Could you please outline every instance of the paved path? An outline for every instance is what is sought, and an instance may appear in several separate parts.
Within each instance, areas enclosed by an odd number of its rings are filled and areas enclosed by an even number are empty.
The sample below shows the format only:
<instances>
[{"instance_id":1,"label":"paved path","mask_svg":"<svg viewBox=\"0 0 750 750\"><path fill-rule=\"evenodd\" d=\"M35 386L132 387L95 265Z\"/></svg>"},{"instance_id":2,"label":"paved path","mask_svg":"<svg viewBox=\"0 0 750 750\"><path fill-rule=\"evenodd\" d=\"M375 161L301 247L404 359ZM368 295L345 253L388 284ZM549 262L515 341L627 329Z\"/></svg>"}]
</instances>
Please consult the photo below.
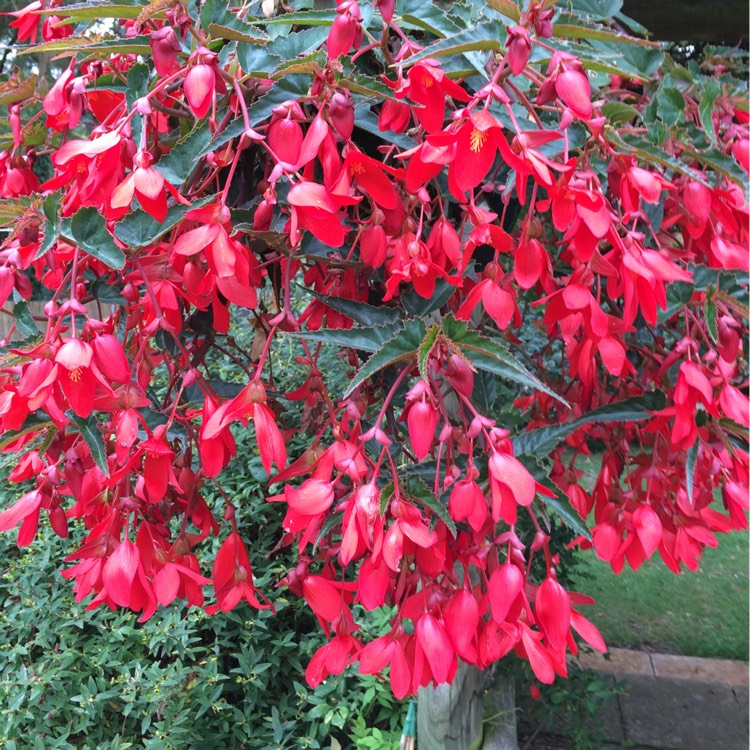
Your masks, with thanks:
<instances>
[{"instance_id":1,"label":"paved path","mask_svg":"<svg viewBox=\"0 0 750 750\"><path fill-rule=\"evenodd\" d=\"M599 654L584 654L580 659L581 666L613 677L628 693L614 698L597 719L605 729L606 748L636 750L748 750L749 671L747 663L724 660L695 658L651 653L612 648L607 658ZM540 750L545 746L533 745ZM548 749L556 748L553 742Z\"/></svg>"}]
</instances>

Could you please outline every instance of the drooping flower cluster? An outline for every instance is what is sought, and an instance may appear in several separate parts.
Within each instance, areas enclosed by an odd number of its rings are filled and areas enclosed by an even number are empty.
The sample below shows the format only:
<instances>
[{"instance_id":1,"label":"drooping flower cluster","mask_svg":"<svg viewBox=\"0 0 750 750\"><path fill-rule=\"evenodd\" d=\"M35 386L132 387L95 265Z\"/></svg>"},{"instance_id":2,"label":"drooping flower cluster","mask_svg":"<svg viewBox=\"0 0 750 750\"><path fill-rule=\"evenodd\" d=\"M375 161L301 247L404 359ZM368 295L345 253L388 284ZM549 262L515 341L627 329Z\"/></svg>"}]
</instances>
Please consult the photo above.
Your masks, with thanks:
<instances>
[{"instance_id":1,"label":"drooping flower cluster","mask_svg":"<svg viewBox=\"0 0 750 750\"><path fill-rule=\"evenodd\" d=\"M714 106L674 87L654 68L591 85L585 42L591 29L564 22L543 2L444 15L442 24L421 26L386 0L366 9L354 0L337 3L325 35L293 13L287 34L272 36L243 8L205 6L194 20L179 1L119 20L116 52L84 35L64 49L77 15L55 0L40 0L13 14L20 41L48 41L71 59L47 93L8 102L13 145L0 154L0 193L12 221L0 252L0 301L16 321L0 362L0 428L3 450L17 459L9 480L36 485L0 514L0 531L18 527L18 545L30 544L43 517L60 536L85 534L64 572L88 607L126 607L146 618L178 598L203 607L205 586L214 586L209 612L273 605L256 586L231 496L223 512L206 504L204 489L238 453L232 429L252 427L271 488L268 500L284 506L282 545L295 545L299 564L280 582L309 603L328 639L306 669L311 686L357 662L363 675L388 670L397 697L453 678L460 660L484 668L512 651L528 660L541 683L566 674L566 654L577 649L574 633L596 650L606 649L597 630L578 609L592 600L562 587L548 513L559 513L616 573L658 554L670 569L693 568L717 534L747 528L749 460L746 353L748 115L730 81L706 77ZM274 378L275 346L292 336L304 380L284 392ZM655 117L660 92L683 105L657 148L634 122ZM499 423L489 392L497 377L517 388L515 434ZM358 612L394 606L390 632L367 644L358 639ZM227 399L211 376L208 354L226 357L245 378L240 390ZM321 346L345 348L350 378L342 393L321 369ZM34 169L38 148L25 145L29 123L42 118L53 175L41 183ZM301 452L292 456L283 410L302 401ZM597 26L599 38L659 55L653 44ZM233 325L255 325L256 342L248 355L229 335ZM587 485L580 465L596 445L604 446L593 485ZM44 331L24 317L28 299L43 299ZM224 537L215 561L204 561L201 543L213 534Z\"/></svg>"}]
</instances>

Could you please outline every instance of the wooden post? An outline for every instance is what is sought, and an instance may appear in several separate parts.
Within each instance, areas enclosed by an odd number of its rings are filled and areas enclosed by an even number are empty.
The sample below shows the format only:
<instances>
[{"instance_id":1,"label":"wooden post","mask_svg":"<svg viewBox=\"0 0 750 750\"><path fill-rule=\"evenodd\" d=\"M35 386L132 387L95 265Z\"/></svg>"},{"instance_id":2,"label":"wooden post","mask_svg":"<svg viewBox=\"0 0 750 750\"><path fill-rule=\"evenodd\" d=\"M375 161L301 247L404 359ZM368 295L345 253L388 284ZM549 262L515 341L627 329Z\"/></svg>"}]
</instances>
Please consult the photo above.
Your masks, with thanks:
<instances>
[{"instance_id":1,"label":"wooden post","mask_svg":"<svg viewBox=\"0 0 750 750\"><path fill-rule=\"evenodd\" d=\"M419 689L417 719L418 726L417 741L417 750L517 750L515 707L515 692L512 677L502 670L483 672L461 662L453 684Z\"/></svg>"}]
</instances>

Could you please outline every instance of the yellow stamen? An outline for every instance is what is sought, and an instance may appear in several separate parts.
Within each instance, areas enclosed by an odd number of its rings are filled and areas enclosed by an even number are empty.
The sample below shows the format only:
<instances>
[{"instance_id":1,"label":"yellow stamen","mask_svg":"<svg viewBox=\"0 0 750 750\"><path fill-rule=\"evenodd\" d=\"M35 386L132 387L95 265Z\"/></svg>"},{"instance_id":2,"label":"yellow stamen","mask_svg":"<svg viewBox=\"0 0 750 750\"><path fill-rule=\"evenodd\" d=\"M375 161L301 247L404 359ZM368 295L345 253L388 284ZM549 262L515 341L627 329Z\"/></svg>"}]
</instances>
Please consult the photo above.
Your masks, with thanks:
<instances>
[{"instance_id":1,"label":"yellow stamen","mask_svg":"<svg viewBox=\"0 0 750 750\"><path fill-rule=\"evenodd\" d=\"M70 380L76 383L80 382L82 371L81 373L81 368L76 368L73 370L69 371L69 376Z\"/></svg>"},{"instance_id":2,"label":"yellow stamen","mask_svg":"<svg viewBox=\"0 0 750 750\"><path fill-rule=\"evenodd\" d=\"M487 140L488 132L486 131L481 131L475 128L472 131L470 135L470 150L475 153L479 152L484 146Z\"/></svg>"}]
</instances>

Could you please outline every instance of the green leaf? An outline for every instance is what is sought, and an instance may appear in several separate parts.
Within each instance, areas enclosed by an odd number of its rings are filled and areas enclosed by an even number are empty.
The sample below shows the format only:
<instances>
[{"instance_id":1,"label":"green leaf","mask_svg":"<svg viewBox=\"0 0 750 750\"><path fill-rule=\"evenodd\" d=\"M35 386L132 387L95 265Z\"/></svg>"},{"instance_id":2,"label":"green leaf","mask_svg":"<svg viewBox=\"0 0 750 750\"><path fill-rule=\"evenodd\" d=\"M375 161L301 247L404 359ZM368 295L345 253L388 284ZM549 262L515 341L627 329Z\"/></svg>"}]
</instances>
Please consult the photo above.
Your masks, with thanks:
<instances>
[{"instance_id":1,"label":"green leaf","mask_svg":"<svg viewBox=\"0 0 750 750\"><path fill-rule=\"evenodd\" d=\"M660 119L668 126L674 126L683 116L685 108L685 102L684 97L680 90L673 86L667 86L661 85L657 95L657 112Z\"/></svg>"},{"instance_id":2,"label":"green leaf","mask_svg":"<svg viewBox=\"0 0 750 750\"><path fill-rule=\"evenodd\" d=\"M495 377L490 373L484 370L479 370L474 376L474 387L472 395L472 401L482 411L486 414L492 414L497 396L497 387Z\"/></svg>"},{"instance_id":3,"label":"green leaf","mask_svg":"<svg viewBox=\"0 0 750 750\"><path fill-rule=\"evenodd\" d=\"M667 306L665 310L658 309L658 322L661 324L665 323L685 308L692 298L694 289L693 283L685 282L673 282L667 286L666 290L667 302Z\"/></svg>"},{"instance_id":4,"label":"green leaf","mask_svg":"<svg viewBox=\"0 0 750 750\"><path fill-rule=\"evenodd\" d=\"M343 329L322 329L315 331L307 331L290 334L292 337L313 342L334 345L338 347L345 347L368 352L376 352L393 337L395 332L392 328L377 326L376 327Z\"/></svg>"},{"instance_id":5,"label":"green leaf","mask_svg":"<svg viewBox=\"0 0 750 750\"><path fill-rule=\"evenodd\" d=\"M19 101L24 101L30 98L36 90L37 80L37 76L33 75L21 80L20 75L16 73L7 80L0 83L0 106L4 106Z\"/></svg>"},{"instance_id":6,"label":"green leaf","mask_svg":"<svg viewBox=\"0 0 750 750\"><path fill-rule=\"evenodd\" d=\"M106 221L96 207L83 207L72 218L70 224L70 231L75 242L82 250L111 268L121 270L125 264L125 257L122 251L115 243L106 226Z\"/></svg>"},{"instance_id":7,"label":"green leaf","mask_svg":"<svg viewBox=\"0 0 750 750\"><path fill-rule=\"evenodd\" d=\"M268 26L279 25L318 26L330 26L337 17L337 13L333 10L313 10L279 15L268 19L255 19L254 23Z\"/></svg>"},{"instance_id":8,"label":"green leaf","mask_svg":"<svg viewBox=\"0 0 750 750\"><path fill-rule=\"evenodd\" d=\"M686 490L689 502L692 504L693 500L695 466L697 461L700 440L697 437L694 443L687 452L685 469L686 471Z\"/></svg>"},{"instance_id":9,"label":"green leaf","mask_svg":"<svg viewBox=\"0 0 750 750\"><path fill-rule=\"evenodd\" d=\"M649 41L644 39L613 31L605 27L599 26L583 26L575 24L561 23L556 23L553 27L553 37L558 38L581 40L579 39L588 40L607 41L616 43L642 46L647 47L659 47L659 43Z\"/></svg>"},{"instance_id":10,"label":"green leaf","mask_svg":"<svg viewBox=\"0 0 750 750\"><path fill-rule=\"evenodd\" d=\"M210 23L208 27L208 32L212 37L217 38L257 45L266 44L270 41L268 35L249 25L235 18L235 20L231 27L225 25L214 23Z\"/></svg>"},{"instance_id":11,"label":"green leaf","mask_svg":"<svg viewBox=\"0 0 750 750\"><path fill-rule=\"evenodd\" d=\"M717 313L717 309L715 301L707 298L705 302L704 314L709 335L714 343L718 343Z\"/></svg>"},{"instance_id":12,"label":"green leaf","mask_svg":"<svg viewBox=\"0 0 750 750\"><path fill-rule=\"evenodd\" d=\"M360 301L339 297L334 297L320 294L312 290L306 290L311 294L326 305L350 318L361 325L370 327L375 326L394 326L400 321L399 309L387 307L376 307Z\"/></svg>"},{"instance_id":13,"label":"green leaf","mask_svg":"<svg viewBox=\"0 0 750 750\"><path fill-rule=\"evenodd\" d=\"M102 304L117 305L128 305L127 301L121 294L119 285L113 280L108 280L104 278L98 278L91 286L90 290L92 295Z\"/></svg>"},{"instance_id":14,"label":"green leaf","mask_svg":"<svg viewBox=\"0 0 750 750\"><path fill-rule=\"evenodd\" d=\"M380 518L384 517L395 489L394 482L390 480L380 492L379 504Z\"/></svg>"},{"instance_id":15,"label":"green leaf","mask_svg":"<svg viewBox=\"0 0 750 750\"><path fill-rule=\"evenodd\" d=\"M42 203L42 209L45 217L43 229L43 237L40 243L39 249L35 255L35 259L42 257L52 246L60 235L60 219L58 211L60 192L56 191L47 196Z\"/></svg>"},{"instance_id":16,"label":"green leaf","mask_svg":"<svg viewBox=\"0 0 750 750\"><path fill-rule=\"evenodd\" d=\"M423 505L438 516L446 525L454 538L457 536L457 529L454 521L449 514L447 508L426 485L419 477L412 475L407 478L406 482L400 485L400 489L407 500L411 500Z\"/></svg>"},{"instance_id":17,"label":"green leaf","mask_svg":"<svg viewBox=\"0 0 750 750\"><path fill-rule=\"evenodd\" d=\"M13 308L13 313L16 323L16 329L25 337L35 336L39 335L39 330L33 318L27 302L22 301L15 304Z\"/></svg>"},{"instance_id":18,"label":"green leaf","mask_svg":"<svg viewBox=\"0 0 750 750\"><path fill-rule=\"evenodd\" d=\"M51 7L37 12L41 15L53 15L64 18L82 21L91 20L97 20L105 18L128 19L136 19L148 6L130 4L98 2L94 3L88 2L81 2L68 5Z\"/></svg>"},{"instance_id":19,"label":"green leaf","mask_svg":"<svg viewBox=\"0 0 750 750\"><path fill-rule=\"evenodd\" d=\"M587 539L591 540L591 534L580 516L572 507L561 491L548 477L548 470L534 458L526 457L519 457L521 461L533 476L536 482L554 494L554 498L538 492L536 499L559 517L564 524Z\"/></svg>"},{"instance_id":20,"label":"green leaf","mask_svg":"<svg viewBox=\"0 0 750 750\"><path fill-rule=\"evenodd\" d=\"M441 329L437 324L428 329L426 334L419 347L417 359L421 377L427 381L427 372L426 368L429 357L437 342Z\"/></svg>"},{"instance_id":21,"label":"green leaf","mask_svg":"<svg viewBox=\"0 0 750 750\"><path fill-rule=\"evenodd\" d=\"M496 20L487 20L463 31L434 43L406 60L400 64L410 66L423 59L458 55L474 51L500 51L504 49L499 39L505 37L505 29L502 23Z\"/></svg>"},{"instance_id":22,"label":"green leaf","mask_svg":"<svg viewBox=\"0 0 750 750\"><path fill-rule=\"evenodd\" d=\"M429 299L423 297L419 295L413 290L401 295L401 302L406 311L411 315L417 317L424 317L436 310L442 307L455 292L455 287L447 282L445 279L437 279L435 291Z\"/></svg>"},{"instance_id":23,"label":"green leaf","mask_svg":"<svg viewBox=\"0 0 750 750\"><path fill-rule=\"evenodd\" d=\"M90 418L84 419L74 415L73 419L90 450L93 458L100 470L107 476L109 476L109 469L107 461L106 449L102 435L98 425L94 419Z\"/></svg>"},{"instance_id":24,"label":"green leaf","mask_svg":"<svg viewBox=\"0 0 750 750\"><path fill-rule=\"evenodd\" d=\"M489 6L502 15L503 15L517 23L520 21L520 10L517 4L512 1L514 0L487 0Z\"/></svg>"},{"instance_id":25,"label":"green leaf","mask_svg":"<svg viewBox=\"0 0 750 750\"><path fill-rule=\"evenodd\" d=\"M616 102L609 102L601 106L602 112L610 124L617 125L631 122L641 117L640 113L634 106L618 101Z\"/></svg>"},{"instance_id":26,"label":"green leaf","mask_svg":"<svg viewBox=\"0 0 750 750\"><path fill-rule=\"evenodd\" d=\"M345 393L344 398L348 397L360 385L377 372L399 361L406 361L414 357L425 335L425 327L423 321L409 320L403 330L399 332L374 353L361 367L351 382Z\"/></svg>"},{"instance_id":27,"label":"green leaf","mask_svg":"<svg viewBox=\"0 0 750 750\"><path fill-rule=\"evenodd\" d=\"M712 116L714 109L715 102L720 93L720 86L718 81L714 78L708 78L705 83L702 89L699 107L699 116L704 130L713 144L717 143L715 130Z\"/></svg>"},{"instance_id":28,"label":"green leaf","mask_svg":"<svg viewBox=\"0 0 750 750\"><path fill-rule=\"evenodd\" d=\"M209 143L212 136L209 125L208 120L204 119L197 124L194 128L175 144L173 148L154 166L164 177L170 183L175 186L180 186L185 182L199 160L199 155Z\"/></svg>"},{"instance_id":29,"label":"green leaf","mask_svg":"<svg viewBox=\"0 0 750 750\"><path fill-rule=\"evenodd\" d=\"M357 73L346 73L337 80L337 85L351 91L365 96L377 98L379 100L390 100L397 101L394 91L377 79Z\"/></svg>"},{"instance_id":30,"label":"green leaf","mask_svg":"<svg viewBox=\"0 0 750 750\"><path fill-rule=\"evenodd\" d=\"M101 41L93 41L80 37L70 37L63 39L59 39L33 46L25 47L18 50L17 55L36 54L56 54L62 56L66 56L70 54L83 54L102 53L106 56L113 54L151 55L151 49L148 36L140 36L129 39L112 39Z\"/></svg>"},{"instance_id":31,"label":"green leaf","mask_svg":"<svg viewBox=\"0 0 750 750\"><path fill-rule=\"evenodd\" d=\"M429 0L400 0L396 9L405 27L419 29L430 33L437 37L444 38L460 32L465 26L457 19L446 12L445 8Z\"/></svg>"},{"instance_id":32,"label":"green leaf","mask_svg":"<svg viewBox=\"0 0 750 750\"><path fill-rule=\"evenodd\" d=\"M605 21L616 15L621 11L623 4L623 0L573 0L570 4L573 11L588 20L597 21Z\"/></svg>"},{"instance_id":33,"label":"green leaf","mask_svg":"<svg viewBox=\"0 0 750 750\"><path fill-rule=\"evenodd\" d=\"M191 206L185 206L178 204L171 206L164 221L160 223L144 211L140 209L132 212L115 225L114 234L122 242L129 247L135 249L150 245L160 237L179 223L188 211L206 204L212 196L194 202Z\"/></svg>"},{"instance_id":34,"label":"green leaf","mask_svg":"<svg viewBox=\"0 0 750 750\"><path fill-rule=\"evenodd\" d=\"M662 409L666 401L664 394L659 391L654 391L596 409L577 419L566 423L550 425L521 434L513 438L514 451L518 455L546 456L565 438L583 425L595 423L626 422L643 421L652 418L649 412Z\"/></svg>"},{"instance_id":35,"label":"green leaf","mask_svg":"<svg viewBox=\"0 0 750 750\"><path fill-rule=\"evenodd\" d=\"M570 406L565 400L545 385L537 378L499 342L481 336L477 333L469 330L464 322L457 321L453 316L446 316L442 321L443 332L447 338L457 346L465 357L472 362L475 367L488 371L505 379L510 380L546 393L565 405Z\"/></svg>"}]
</instances>

